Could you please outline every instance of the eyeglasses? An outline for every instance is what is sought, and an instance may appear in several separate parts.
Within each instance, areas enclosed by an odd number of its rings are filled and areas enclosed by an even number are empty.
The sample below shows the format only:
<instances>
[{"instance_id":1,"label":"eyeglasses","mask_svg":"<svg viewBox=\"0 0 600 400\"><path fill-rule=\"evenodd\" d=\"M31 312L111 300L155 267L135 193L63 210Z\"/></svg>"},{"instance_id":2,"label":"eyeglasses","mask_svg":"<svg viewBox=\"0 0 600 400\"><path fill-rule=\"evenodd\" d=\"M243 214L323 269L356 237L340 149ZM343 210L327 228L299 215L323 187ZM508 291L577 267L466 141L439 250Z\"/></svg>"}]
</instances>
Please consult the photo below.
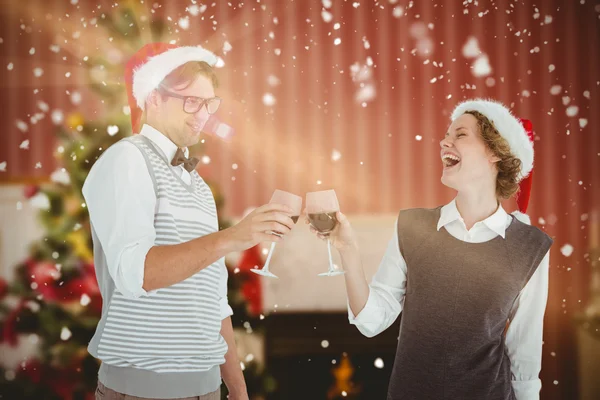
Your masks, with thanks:
<instances>
[{"instance_id":1,"label":"eyeglasses","mask_svg":"<svg viewBox=\"0 0 600 400\"><path fill-rule=\"evenodd\" d=\"M202 107L206 105L207 112L212 115L217 111L219 107L221 102L221 98L217 97L209 98L207 99L194 96L184 96L171 92L167 90L160 86L157 90L162 94L171 97L181 99L183 100L183 111L189 114L193 114L199 111Z\"/></svg>"}]
</instances>

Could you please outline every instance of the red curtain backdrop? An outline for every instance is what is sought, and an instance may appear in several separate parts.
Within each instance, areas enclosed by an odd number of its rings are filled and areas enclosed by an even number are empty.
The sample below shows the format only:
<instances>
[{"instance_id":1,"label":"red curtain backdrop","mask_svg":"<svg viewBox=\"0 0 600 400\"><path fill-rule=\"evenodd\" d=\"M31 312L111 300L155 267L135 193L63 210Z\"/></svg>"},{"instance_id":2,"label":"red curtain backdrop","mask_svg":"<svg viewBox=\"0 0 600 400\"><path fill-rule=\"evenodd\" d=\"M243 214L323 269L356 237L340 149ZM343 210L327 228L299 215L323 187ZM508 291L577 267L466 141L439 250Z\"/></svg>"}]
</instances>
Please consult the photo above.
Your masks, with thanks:
<instances>
[{"instance_id":1,"label":"red curtain backdrop","mask_svg":"<svg viewBox=\"0 0 600 400\"><path fill-rule=\"evenodd\" d=\"M532 120L536 135L535 174L529 212L533 221L556 239L551 256L550 295L546 317L543 372L543 399L564 399L575 390L578 371L573 317L587 303L589 283L589 214L600 205L600 71L600 3L596 1L490 2L437 1L332 1L330 8L327 1L280 1L210 2L196 17L185 11L191 1L135 2L147 15L169 16L170 37L183 44L200 44L222 55L226 64L219 72L221 83L218 94L225 99L219 116L237 130L229 144L209 138L202 154L210 157L210 163L201 167L202 174L218 182L225 197L227 214L240 214L247 207L266 203L276 187L301 194L311 190L335 188L345 213L393 213L402 208L435 206L449 201L454 193L440 183L439 143L448 125L449 113L458 101L472 97L492 97L511 105L517 115ZM6 171L0 173L0 183L45 180L56 167L52 154L56 147L51 112L58 108L66 116L78 109L88 118L101 118L104 107L89 89L81 58L93 52L109 52L111 43L101 29L88 22L128 2L50 0L46 1L11 1L0 7L0 88L1 130L0 163L6 161ZM485 76L475 76L487 62L467 57L463 46L474 37L481 52L486 54L491 71ZM376 95L364 104L355 98L362 84ZM41 111L37 102L44 101L50 109L35 125L29 119ZM352 64L370 67L353 79ZM573 254L567 257L559 249L566 244L574 246ZM178 27L179 19L188 15L189 29ZM72 92L81 93L81 105L72 104ZM29 149L19 149L23 140L29 140ZM43 76L35 77L34 69L43 68ZM27 123L27 129L19 129L17 120ZM232 49L223 55L226 40ZM513 211L515 202L507 202L506 208ZM51 45L60 45L58 52L52 52Z\"/></svg>"}]
</instances>

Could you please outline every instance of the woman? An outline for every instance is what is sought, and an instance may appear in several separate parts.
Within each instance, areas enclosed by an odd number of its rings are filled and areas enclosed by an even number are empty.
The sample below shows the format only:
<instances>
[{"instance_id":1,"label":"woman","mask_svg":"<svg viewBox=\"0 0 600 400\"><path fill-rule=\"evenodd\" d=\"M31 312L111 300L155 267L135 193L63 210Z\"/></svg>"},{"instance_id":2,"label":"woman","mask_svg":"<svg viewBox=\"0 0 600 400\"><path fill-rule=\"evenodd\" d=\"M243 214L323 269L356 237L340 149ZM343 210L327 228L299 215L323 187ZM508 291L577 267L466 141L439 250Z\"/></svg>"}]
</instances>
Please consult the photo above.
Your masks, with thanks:
<instances>
[{"instance_id":1,"label":"woman","mask_svg":"<svg viewBox=\"0 0 600 400\"><path fill-rule=\"evenodd\" d=\"M400 211L394 235L370 285L366 282L353 230L343 213L336 214L340 222L329 238L341 254L349 302L349 319L364 335L371 337L387 329L402 311L398 346L387 397L394 400L487 399L538 399L541 383L538 377L541 366L542 329L548 289L549 250L553 240L539 229L529 225L528 217L518 212L508 215L499 202L515 194L533 168L533 143L526 129L528 122L515 118L505 106L494 101L475 99L458 105L452 115L452 123L441 143L442 183L456 190L456 197L449 204L432 209L408 209ZM529 196L528 189L519 195L519 208L525 213Z\"/></svg>"}]
</instances>

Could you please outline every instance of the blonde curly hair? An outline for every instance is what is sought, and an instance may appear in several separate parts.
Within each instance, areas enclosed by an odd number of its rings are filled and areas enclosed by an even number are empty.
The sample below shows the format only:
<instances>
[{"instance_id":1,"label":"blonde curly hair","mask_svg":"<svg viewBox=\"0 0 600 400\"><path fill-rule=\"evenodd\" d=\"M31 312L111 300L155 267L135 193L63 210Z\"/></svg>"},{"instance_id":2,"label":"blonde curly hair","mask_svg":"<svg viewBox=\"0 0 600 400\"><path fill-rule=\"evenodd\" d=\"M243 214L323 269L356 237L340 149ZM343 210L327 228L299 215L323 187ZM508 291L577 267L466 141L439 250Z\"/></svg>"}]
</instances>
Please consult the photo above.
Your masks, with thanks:
<instances>
[{"instance_id":1,"label":"blonde curly hair","mask_svg":"<svg viewBox=\"0 0 600 400\"><path fill-rule=\"evenodd\" d=\"M472 115L476 118L480 134L487 146L495 156L501 160L496 163L498 173L496 183L496 196L501 199L508 199L517 193L519 189L519 181L518 179L522 166L521 160L514 156L507 141L501 136L491 121L486 116L479 112L471 110L464 113Z\"/></svg>"}]
</instances>

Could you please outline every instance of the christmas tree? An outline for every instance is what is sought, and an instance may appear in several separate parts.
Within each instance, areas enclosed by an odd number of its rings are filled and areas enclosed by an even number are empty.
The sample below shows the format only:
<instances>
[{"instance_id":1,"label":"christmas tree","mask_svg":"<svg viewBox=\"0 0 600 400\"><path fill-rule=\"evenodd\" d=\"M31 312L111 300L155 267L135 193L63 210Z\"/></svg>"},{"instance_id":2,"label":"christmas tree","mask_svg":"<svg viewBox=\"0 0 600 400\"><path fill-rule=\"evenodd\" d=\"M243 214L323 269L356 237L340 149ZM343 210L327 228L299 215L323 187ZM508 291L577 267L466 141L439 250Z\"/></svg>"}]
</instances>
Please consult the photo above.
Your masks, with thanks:
<instances>
[{"instance_id":1,"label":"christmas tree","mask_svg":"<svg viewBox=\"0 0 600 400\"><path fill-rule=\"evenodd\" d=\"M98 19L98 24L108 31L114 45L122 57L87 56L81 61L89 73L89 85L102 100L106 110L101 119L89 120L79 113L70 114L58 129L55 154L59 167L46 185L26 187L24 195L39 211L39 221L45 229L44 237L32 244L29 256L15 267L14 279L10 282L0 281L0 302L1 340L6 345L17 346L20 340L29 340L37 345L37 352L25 359L16 370L0 369L0 397L8 399L94 399L99 362L87 352L88 343L94 333L101 314L102 300L95 276L89 218L81 192L86 177L95 161L111 145L131 133L125 90L121 83L125 58L144 44L135 15L139 10L132 7L120 7ZM246 271L260 263L260 257L253 259L258 249L253 248L243 256L241 267L229 272L229 299L235 313L232 318L240 348L250 338L259 342L263 318L260 314L260 289L258 281ZM258 357L247 353L243 365L250 398L261 399L274 388L274 382L270 379ZM156 17L145 24L153 41L166 40L166 24ZM209 177L204 177L213 191L219 212L225 200ZM228 227L228 221L220 220L221 229ZM197 153L199 148L190 148L191 153ZM106 81L118 83L106 85ZM223 399L227 392L224 386Z\"/></svg>"}]
</instances>

